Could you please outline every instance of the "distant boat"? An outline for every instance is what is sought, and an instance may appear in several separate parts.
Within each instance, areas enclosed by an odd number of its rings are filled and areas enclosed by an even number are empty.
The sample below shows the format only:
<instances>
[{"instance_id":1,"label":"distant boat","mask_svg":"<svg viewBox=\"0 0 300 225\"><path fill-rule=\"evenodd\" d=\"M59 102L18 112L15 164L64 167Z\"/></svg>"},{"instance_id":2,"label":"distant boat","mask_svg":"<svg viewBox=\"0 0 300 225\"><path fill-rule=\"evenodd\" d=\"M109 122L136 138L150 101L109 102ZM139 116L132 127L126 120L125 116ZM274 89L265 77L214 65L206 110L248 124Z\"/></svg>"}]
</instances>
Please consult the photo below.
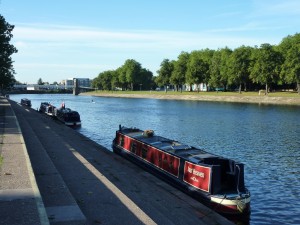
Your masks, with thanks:
<instances>
[{"instance_id":1,"label":"distant boat","mask_svg":"<svg viewBox=\"0 0 300 225\"><path fill-rule=\"evenodd\" d=\"M42 102L40 105L39 112L44 113L50 116L54 116L54 111L56 107L51 104L47 102Z\"/></svg>"},{"instance_id":2,"label":"distant boat","mask_svg":"<svg viewBox=\"0 0 300 225\"><path fill-rule=\"evenodd\" d=\"M24 99L21 99L21 105L31 107L32 106L31 102L32 101L26 98L22 98Z\"/></svg>"},{"instance_id":3,"label":"distant boat","mask_svg":"<svg viewBox=\"0 0 300 225\"><path fill-rule=\"evenodd\" d=\"M55 108L54 113L57 119L64 123L65 125L72 126L80 126L81 124L80 116L78 112L76 111L74 111L69 108Z\"/></svg>"},{"instance_id":4,"label":"distant boat","mask_svg":"<svg viewBox=\"0 0 300 225\"><path fill-rule=\"evenodd\" d=\"M222 157L168 138L155 135L152 130L141 130L137 128L128 128L120 126L113 141L112 146L114 152L134 162L177 187L221 214L242 215L249 215L250 211L250 193L244 183L244 165L233 160Z\"/></svg>"}]
</instances>

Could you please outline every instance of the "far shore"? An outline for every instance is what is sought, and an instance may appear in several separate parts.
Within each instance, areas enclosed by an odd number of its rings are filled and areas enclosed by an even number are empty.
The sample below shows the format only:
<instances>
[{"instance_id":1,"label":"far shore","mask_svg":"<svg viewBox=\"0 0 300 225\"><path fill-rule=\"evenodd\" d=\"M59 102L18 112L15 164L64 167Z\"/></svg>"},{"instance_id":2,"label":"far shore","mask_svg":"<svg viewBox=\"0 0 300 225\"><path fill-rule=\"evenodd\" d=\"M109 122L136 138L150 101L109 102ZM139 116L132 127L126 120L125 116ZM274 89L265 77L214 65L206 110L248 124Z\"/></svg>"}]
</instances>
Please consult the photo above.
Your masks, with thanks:
<instances>
[{"instance_id":1,"label":"far shore","mask_svg":"<svg viewBox=\"0 0 300 225\"><path fill-rule=\"evenodd\" d=\"M293 105L300 106L300 95L293 93L284 92L270 93L267 95L260 95L256 92L244 92L241 94L234 92L203 92L199 93L193 92L176 92L150 91L131 91L127 92L119 91L95 91L91 92L80 93L80 95L86 95L104 97L134 98L149 98L158 99L179 100L202 101L224 102L241 103L271 104L282 105Z\"/></svg>"}]
</instances>

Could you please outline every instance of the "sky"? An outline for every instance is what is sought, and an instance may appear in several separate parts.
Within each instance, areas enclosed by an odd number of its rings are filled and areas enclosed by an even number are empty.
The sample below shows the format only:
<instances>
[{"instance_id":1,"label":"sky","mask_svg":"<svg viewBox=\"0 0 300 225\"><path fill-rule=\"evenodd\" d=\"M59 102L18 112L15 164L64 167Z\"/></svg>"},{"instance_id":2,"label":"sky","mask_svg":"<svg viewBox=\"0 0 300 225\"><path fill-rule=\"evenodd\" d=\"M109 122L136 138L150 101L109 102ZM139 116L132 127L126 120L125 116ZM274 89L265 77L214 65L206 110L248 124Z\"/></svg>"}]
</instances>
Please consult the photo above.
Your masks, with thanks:
<instances>
[{"instance_id":1,"label":"sky","mask_svg":"<svg viewBox=\"0 0 300 225\"><path fill-rule=\"evenodd\" d=\"M99 73L109 70L114 70L122 66L127 59L133 59L140 63L142 67L148 69L156 76L163 59L176 60L182 51L187 52L209 48L214 50L227 47L234 49L243 45L248 46L259 46L264 43L275 45L279 44L283 38L300 32L300 0L194 0L62 0L0 0L0 13L8 23L15 26L11 42L19 51L12 56L16 80L22 83L33 84L40 78L45 82L54 83L69 78L87 78L94 79Z\"/></svg>"}]
</instances>

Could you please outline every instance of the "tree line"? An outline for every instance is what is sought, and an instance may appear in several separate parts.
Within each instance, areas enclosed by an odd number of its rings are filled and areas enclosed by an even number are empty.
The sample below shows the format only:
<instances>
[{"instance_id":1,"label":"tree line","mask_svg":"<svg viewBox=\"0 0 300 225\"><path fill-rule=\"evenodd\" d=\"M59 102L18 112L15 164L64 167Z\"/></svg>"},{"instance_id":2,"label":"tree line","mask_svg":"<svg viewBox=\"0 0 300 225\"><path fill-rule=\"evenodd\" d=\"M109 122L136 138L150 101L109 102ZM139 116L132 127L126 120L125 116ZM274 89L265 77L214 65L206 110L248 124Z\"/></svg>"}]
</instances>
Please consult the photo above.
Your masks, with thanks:
<instances>
[{"instance_id":1,"label":"tree line","mask_svg":"<svg viewBox=\"0 0 300 225\"><path fill-rule=\"evenodd\" d=\"M150 90L155 86L153 78L153 73L150 71L142 67L140 63L132 59L128 59L122 66L115 70L110 70L102 72L92 81L92 87L97 88L101 90L114 90L118 89L125 90Z\"/></svg>"},{"instance_id":2,"label":"tree line","mask_svg":"<svg viewBox=\"0 0 300 225\"><path fill-rule=\"evenodd\" d=\"M272 87L278 87L296 89L300 92L300 34L286 36L278 45L273 45L266 43L256 47L242 46L233 50L227 47L217 50L207 49L197 50L190 52L181 52L176 60L164 59L161 63L156 77L154 77L152 72L142 67L140 63L132 59L127 60L124 64L116 70L105 71L99 74L92 82L93 87L105 90L113 90L118 87L124 90L148 90L157 87L164 87L172 85L176 91L183 89L183 84L191 88L195 84L197 89L198 85L202 83L208 85L211 89L218 88L229 90L238 89L239 92L257 89L263 87L268 93Z\"/></svg>"},{"instance_id":3,"label":"tree line","mask_svg":"<svg viewBox=\"0 0 300 225\"><path fill-rule=\"evenodd\" d=\"M0 88L1 92L6 89L12 86L16 81L14 77L15 72L13 66L13 62L11 56L12 54L17 52L17 50L10 42L13 36L12 33L14 26L8 23L2 15L0 15Z\"/></svg>"}]
</instances>

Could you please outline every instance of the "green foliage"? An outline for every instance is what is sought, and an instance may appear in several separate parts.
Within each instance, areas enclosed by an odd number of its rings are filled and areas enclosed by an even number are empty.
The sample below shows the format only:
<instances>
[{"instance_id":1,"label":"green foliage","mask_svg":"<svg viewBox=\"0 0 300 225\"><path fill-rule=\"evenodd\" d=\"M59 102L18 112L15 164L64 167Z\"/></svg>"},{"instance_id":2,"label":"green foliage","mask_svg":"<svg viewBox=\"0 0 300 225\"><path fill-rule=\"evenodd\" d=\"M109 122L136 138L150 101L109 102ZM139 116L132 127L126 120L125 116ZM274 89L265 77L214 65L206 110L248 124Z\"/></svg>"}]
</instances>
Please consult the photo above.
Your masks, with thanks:
<instances>
[{"instance_id":1,"label":"green foliage","mask_svg":"<svg viewBox=\"0 0 300 225\"><path fill-rule=\"evenodd\" d=\"M186 84L190 86L202 83L207 84L212 88L236 89L238 87L240 93L244 85L244 90L260 88L265 85L267 92L271 85L279 85L284 86L297 84L298 91L300 94L300 34L285 37L277 47L269 44L263 44L259 47L250 47L242 46L232 50L226 47L221 49L216 50L206 49L189 52L181 52L176 60L165 59L161 62L159 70L157 72L158 76L153 78L152 72L142 67L140 63L132 59L126 60L123 66L119 67L116 71L107 71L99 74L99 76L93 80L92 86L99 89L112 90L116 88L122 88L122 90L146 90L152 89L156 84L160 87L169 85L173 85L176 90Z\"/></svg>"},{"instance_id":2,"label":"green foliage","mask_svg":"<svg viewBox=\"0 0 300 225\"><path fill-rule=\"evenodd\" d=\"M125 61L124 65L120 67L116 70L105 71L99 74L92 82L92 87L101 90L110 90L108 91L115 90L120 88L125 91L128 87L131 90L135 90L148 89L152 88L153 84L152 80L153 76L152 72L146 69L141 67L141 64L136 61L131 59Z\"/></svg>"},{"instance_id":3,"label":"green foliage","mask_svg":"<svg viewBox=\"0 0 300 225\"><path fill-rule=\"evenodd\" d=\"M281 68L280 76L283 82L285 82L289 84L296 83L297 85L298 92L300 95L300 33L299 35L298 33L293 36L289 36L283 39L278 48L281 53L282 53L284 60L284 61Z\"/></svg>"},{"instance_id":4,"label":"green foliage","mask_svg":"<svg viewBox=\"0 0 300 225\"><path fill-rule=\"evenodd\" d=\"M249 82L250 70L251 60L252 48L250 47L241 46L241 47L235 49L232 53L229 58L228 77L228 84L231 85L235 85L239 86L239 92L241 92L241 87L243 83L246 91L247 89L247 83Z\"/></svg>"},{"instance_id":5,"label":"green foliage","mask_svg":"<svg viewBox=\"0 0 300 225\"><path fill-rule=\"evenodd\" d=\"M204 60L202 55L203 51L193 51L190 55L189 60L187 66L186 79L186 83L188 83L191 87L192 85L193 84L198 84L203 83L209 71L209 64Z\"/></svg>"},{"instance_id":6,"label":"green foliage","mask_svg":"<svg viewBox=\"0 0 300 225\"><path fill-rule=\"evenodd\" d=\"M38 85L44 85L44 83L40 77L37 82Z\"/></svg>"},{"instance_id":7,"label":"green foliage","mask_svg":"<svg viewBox=\"0 0 300 225\"><path fill-rule=\"evenodd\" d=\"M253 63L251 69L250 77L254 82L267 85L266 86L266 92L268 92L268 89L270 84L278 82L279 79L280 67L282 63L282 56L280 52L276 51L274 47L272 45L268 44L262 44L261 47L253 51Z\"/></svg>"},{"instance_id":8,"label":"green foliage","mask_svg":"<svg viewBox=\"0 0 300 225\"><path fill-rule=\"evenodd\" d=\"M174 62L174 69L172 72L170 79L170 83L174 85L177 91L178 91L179 87L185 84L185 76L187 69L187 65L189 58L189 53L185 52L180 52L182 53L178 56L178 60Z\"/></svg>"},{"instance_id":9,"label":"green foliage","mask_svg":"<svg viewBox=\"0 0 300 225\"><path fill-rule=\"evenodd\" d=\"M13 45L9 44L10 41L13 36L12 33L14 26L6 22L5 18L1 15L0 16L0 50L1 48L0 57L0 87L1 89L5 89L10 87L14 84L15 80L14 76L15 72L13 66L13 62L11 58L12 54L17 52L17 50Z\"/></svg>"},{"instance_id":10,"label":"green foliage","mask_svg":"<svg viewBox=\"0 0 300 225\"><path fill-rule=\"evenodd\" d=\"M129 59L125 61L125 63L122 67L123 73L124 73L126 78L126 82L130 84L131 91L132 90L134 90L134 85L141 83L141 76L140 78L141 73L140 73L142 68L140 63L132 59Z\"/></svg>"},{"instance_id":11,"label":"green foliage","mask_svg":"<svg viewBox=\"0 0 300 225\"><path fill-rule=\"evenodd\" d=\"M155 80L156 84L159 86L165 86L169 84L170 84L170 78L174 69L174 64L168 59L164 59L160 65L160 69L157 71L158 75Z\"/></svg>"}]
</instances>

